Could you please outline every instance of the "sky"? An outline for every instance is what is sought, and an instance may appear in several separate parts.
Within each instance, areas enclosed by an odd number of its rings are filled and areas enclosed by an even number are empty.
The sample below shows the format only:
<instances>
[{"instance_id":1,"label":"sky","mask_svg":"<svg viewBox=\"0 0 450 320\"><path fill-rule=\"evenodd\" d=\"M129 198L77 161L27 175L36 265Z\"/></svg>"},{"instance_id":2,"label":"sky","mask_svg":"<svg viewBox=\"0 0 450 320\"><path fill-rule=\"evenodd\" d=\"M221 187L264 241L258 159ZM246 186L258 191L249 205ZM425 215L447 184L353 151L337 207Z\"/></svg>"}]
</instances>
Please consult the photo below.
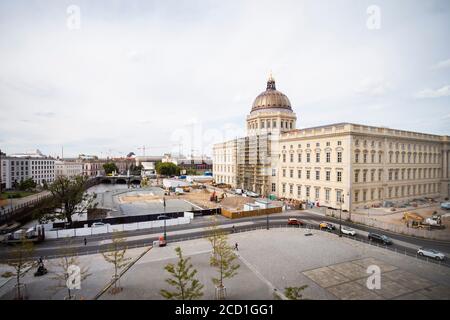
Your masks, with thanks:
<instances>
[{"instance_id":1,"label":"sky","mask_svg":"<svg viewBox=\"0 0 450 320\"><path fill-rule=\"evenodd\" d=\"M444 135L450 135L450 1L321 0L301 1L232 0L90 1L0 1L0 149L8 154L38 149L47 155L60 156L63 148L65 157L92 153L101 157L125 155L131 151L139 155L159 155L166 152L211 155L211 144L245 135L245 120L257 95L265 90L268 75L272 71L278 90L287 95L298 118L297 128L348 122Z\"/></svg>"}]
</instances>

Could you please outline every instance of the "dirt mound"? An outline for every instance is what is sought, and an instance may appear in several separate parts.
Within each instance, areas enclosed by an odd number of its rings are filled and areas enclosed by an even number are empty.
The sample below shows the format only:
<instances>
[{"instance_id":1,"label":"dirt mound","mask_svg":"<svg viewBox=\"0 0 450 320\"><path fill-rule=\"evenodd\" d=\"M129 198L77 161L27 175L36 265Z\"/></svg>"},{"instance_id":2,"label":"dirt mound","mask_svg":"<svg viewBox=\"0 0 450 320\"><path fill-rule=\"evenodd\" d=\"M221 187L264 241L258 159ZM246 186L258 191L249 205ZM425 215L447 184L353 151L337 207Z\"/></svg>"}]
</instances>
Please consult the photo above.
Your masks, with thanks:
<instances>
[{"instance_id":1,"label":"dirt mound","mask_svg":"<svg viewBox=\"0 0 450 320\"><path fill-rule=\"evenodd\" d=\"M243 208L244 204L249 203L254 203L255 201L253 198L247 197L232 196L228 196L221 200L220 205L226 209L231 209L235 210Z\"/></svg>"}]
</instances>

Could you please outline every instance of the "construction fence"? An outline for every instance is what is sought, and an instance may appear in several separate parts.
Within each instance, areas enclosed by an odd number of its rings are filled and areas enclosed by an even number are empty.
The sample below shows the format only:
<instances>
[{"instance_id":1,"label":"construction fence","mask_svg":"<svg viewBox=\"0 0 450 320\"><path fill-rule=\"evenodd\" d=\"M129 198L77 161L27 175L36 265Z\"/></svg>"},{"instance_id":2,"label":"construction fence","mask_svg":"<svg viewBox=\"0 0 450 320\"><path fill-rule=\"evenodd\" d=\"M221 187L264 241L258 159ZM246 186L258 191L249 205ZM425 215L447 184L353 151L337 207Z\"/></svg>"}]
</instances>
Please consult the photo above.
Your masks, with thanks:
<instances>
[{"instance_id":1,"label":"construction fence","mask_svg":"<svg viewBox=\"0 0 450 320\"><path fill-rule=\"evenodd\" d=\"M277 213L281 213L282 211L282 207L275 207L273 208L261 209L246 211L229 211L223 208L221 210L222 215L226 217L231 219L235 219L251 217L265 215Z\"/></svg>"}]
</instances>

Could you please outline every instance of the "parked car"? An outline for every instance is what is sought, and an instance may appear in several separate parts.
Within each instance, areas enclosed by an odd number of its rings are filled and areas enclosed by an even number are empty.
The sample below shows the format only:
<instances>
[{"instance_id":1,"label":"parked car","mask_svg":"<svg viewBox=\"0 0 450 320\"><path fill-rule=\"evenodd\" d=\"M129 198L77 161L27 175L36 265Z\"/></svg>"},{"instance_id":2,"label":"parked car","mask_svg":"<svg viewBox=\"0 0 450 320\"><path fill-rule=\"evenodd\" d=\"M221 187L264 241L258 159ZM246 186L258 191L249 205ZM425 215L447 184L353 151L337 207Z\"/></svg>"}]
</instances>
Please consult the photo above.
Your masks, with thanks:
<instances>
[{"instance_id":1,"label":"parked car","mask_svg":"<svg viewBox=\"0 0 450 320\"><path fill-rule=\"evenodd\" d=\"M95 222L93 223L92 223L91 227L99 227L106 226L106 224L101 222Z\"/></svg>"},{"instance_id":2,"label":"parked car","mask_svg":"<svg viewBox=\"0 0 450 320\"><path fill-rule=\"evenodd\" d=\"M170 217L166 215L159 215L157 218L157 220L163 220L170 219Z\"/></svg>"},{"instance_id":3,"label":"parked car","mask_svg":"<svg viewBox=\"0 0 450 320\"><path fill-rule=\"evenodd\" d=\"M356 235L356 231L348 227L344 226L342 226L341 229L342 233L346 235L354 236Z\"/></svg>"},{"instance_id":4,"label":"parked car","mask_svg":"<svg viewBox=\"0 0 450 320\"><path fill-rule=\"evenodd\" d=\"M336 228L333 224L326 222L321 222L319 225L319 229L325 229L329 231L332 231L336 229Z\"/></svg>"},{"instance_id":5,"label":"parked car","mask_svg":"<svg viewBox=\"0 0 450 320\"><path fill-rule=\"evenodd\" d=\"M288 221L288 225L303 226L304 224L304 222L295 218L289 218Z\"/></svg>"},{"instance_id":6,"label":"parked car","mask_svg":"<svg viewBox=\"0 0 450 320\"><path fill-rule=\"evenodd\" d=\"M391 239L388 237L387 236L374 233L369 233L368 235L368 239L371 241L379 242L384 244L385 245L390 245L393 243Z\"/></svg>"},{"instance_id":7,"label":"parked car","mask_svg":"<svg viewBox=\"0 0 450 320\"><path fill-rule=\"evenodd\" d=\"M433 249L423 248L419 248L417 252L417 254L421 256L425 256L431 258L442 261L446 258L445 254Z\"/></svg>"},{"instance_id":8,"label":"parked car","mask_svg":"<svg viewBox=\"0 0 450 320\"><path fill-rule=\"evenodd\" d=\"M251 191L247 191L245 194L249 197L251 197L255 198L259 197L259 194L256 193Z\"/></svg>"}]
</instances>

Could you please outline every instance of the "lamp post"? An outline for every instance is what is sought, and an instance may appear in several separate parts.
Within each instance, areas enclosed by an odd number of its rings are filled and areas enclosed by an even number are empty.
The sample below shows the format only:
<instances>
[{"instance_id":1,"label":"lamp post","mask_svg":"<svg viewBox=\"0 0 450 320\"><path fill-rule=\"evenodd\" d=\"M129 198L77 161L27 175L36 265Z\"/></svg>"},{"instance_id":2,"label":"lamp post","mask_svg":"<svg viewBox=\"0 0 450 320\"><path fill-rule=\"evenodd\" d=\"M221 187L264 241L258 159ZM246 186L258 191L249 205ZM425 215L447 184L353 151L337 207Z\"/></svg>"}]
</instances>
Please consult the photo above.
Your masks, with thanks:
<instances>
[{"instance_id":1,"label":"lamp post","mask_svg":"<svg viewBox=\"0 0 450 320\"><path fill-rule=\"evenodd\" d=\"M165 242L166 240L166 217L167 219L166 212L166 204L165 197L163 197L164 214L164 235L163 235Z\"/></svg>"},{"instance_id":2,"label":"lamp post","mask_svg":"<svg viewBox=\"0 0 450 320\"><path fill-rule=\"evenodd\" d=\"M342 194L339 199L340 207L340 220L339 233L339 237L342 237L342 216L341 218L342 210L342 204L344 201L344 197Z\"/></svg>"},{"instance_id":3,"label":"lamp post","mask_svg":"<svg viewBox=\"0 0 450 320\"><path fill-rule=\"evenodd\" d=\"M269 230L269 213L267 213L266 222L266 229ZM266 193L267 201L269 201L269 199L268 190Z\"/></svg>"}]
</instances>

